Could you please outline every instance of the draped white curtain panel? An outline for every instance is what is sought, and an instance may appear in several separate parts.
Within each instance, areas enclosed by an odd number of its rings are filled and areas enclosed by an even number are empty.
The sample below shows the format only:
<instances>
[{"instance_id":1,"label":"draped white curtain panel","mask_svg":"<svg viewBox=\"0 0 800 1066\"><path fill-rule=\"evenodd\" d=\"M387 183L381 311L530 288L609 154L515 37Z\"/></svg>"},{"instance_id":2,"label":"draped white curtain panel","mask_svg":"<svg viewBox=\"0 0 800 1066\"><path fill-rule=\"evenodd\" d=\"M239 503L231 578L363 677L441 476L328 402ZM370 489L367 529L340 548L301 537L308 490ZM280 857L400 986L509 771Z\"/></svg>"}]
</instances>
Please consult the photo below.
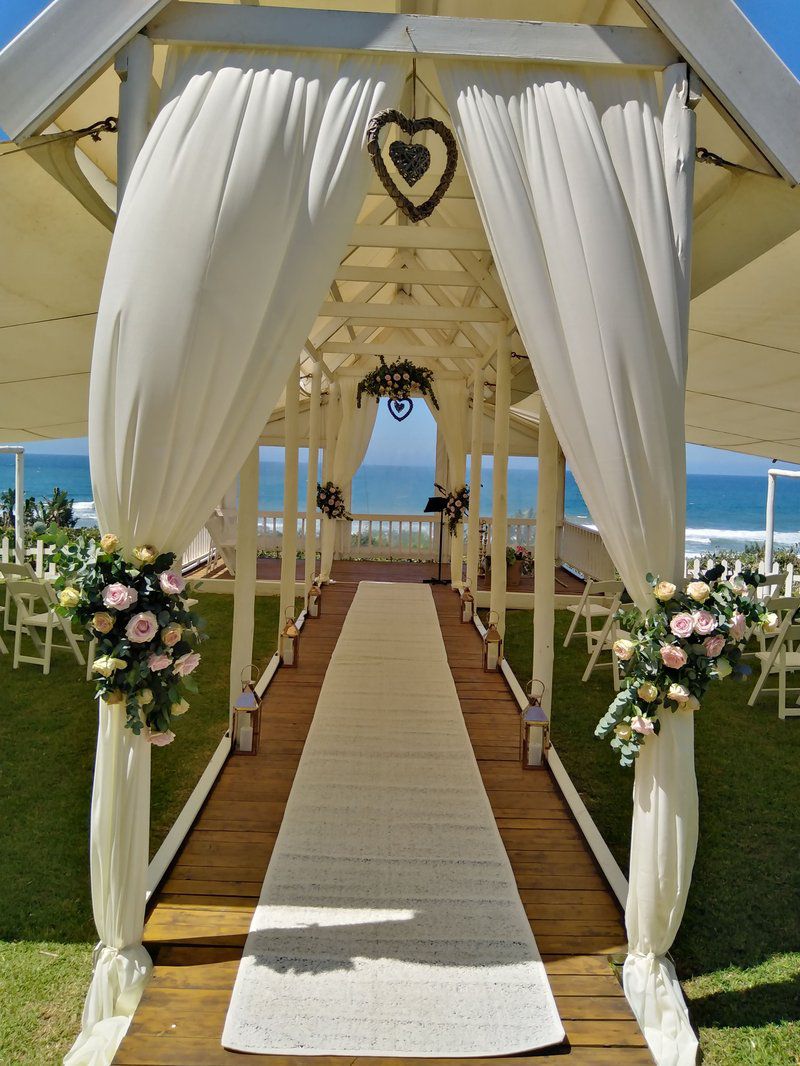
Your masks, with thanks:
<instances>
[{"instance_id":1,"label":"draped white curtain panel","mask_svg":"<svg viewBox=\"0 0 800 1066\"><path fill-rule=\"evenodd\" d=\"M685 519L684 396L685 391L687 296L677 254L666 174L680 165L674 144L665 153L658 87L654 76L645 73L442 60L436 65L500 276L560 442L593 517L628 590L642 608L649 605L648 570L674 580L681 576ZM697 842L697 795L693 758L693 721L690 713L664 714L660 736L649 740L636 764L629 898L626 915L630 950L623 974L626 992L660 1066L684 1066L695 1061L697 1044L671 962L666 957L684 912ZM672 96L681 92L680 78L671 85ZM682 106L682 100L670 97L665 106Z\"/></svg>"},{"instance_id":2,"label":"draped white curtain panel","mask_svg":"<svg viewBox=\"0 0 800 1066\"><path fill-rule=\"evenodd\" d=\"M322 302L364 198L370 171L363 145L367 122L376 111L396 101L404 72L394 60L377 57L177 50L170 55L160 110L130 178L114 236L99 308L90 387L89 438L94 497L102 530L116 532L127 550L144 541L179 554L230 486L273 409ZM100 945L79 1039L67 1059L68 1065L109 1063L138 1001L150 964L141 945L148 857L149 746L122 727L121 712L102 706L91 825L92 892Z\"/></svg>"},{"instance_id":3,"label":"draped white curtain panel","mask_svg":"<svg viewBox=\"0 0 800 1066\"><path fill-rule=\"evenodd\" d=\"M358 378L343 375L338 382L338 404L336 413L331 413L331 423L335 430L334 436L326 435L326 440L332 441L333 450L330 479L343 490L348 485L360 467L366 454L372 435L377 414L378 406L373 397L365 396L359 409L356 402ZM329 581L334 555L337 521L322 519L320 580Z\"/></svg>"},{"instance_id":4,"label":"draped white curtain panel","mask_svg":"<svg viewBox=\"0 0 800 1066\"><path fill-rule=\"evenodd\" d=\"M466 457L470 439L468 396L467 382L465 378L434 375L433 388L439 407L438 411L427 396L426 403L443 434L448 461L448 475L446 487L449 492L455 491L464 486L466 479ZM460 526L456 537L450 541L451 584L454 588L463 585L463 530Z\"/></svg>"}]
</instances>

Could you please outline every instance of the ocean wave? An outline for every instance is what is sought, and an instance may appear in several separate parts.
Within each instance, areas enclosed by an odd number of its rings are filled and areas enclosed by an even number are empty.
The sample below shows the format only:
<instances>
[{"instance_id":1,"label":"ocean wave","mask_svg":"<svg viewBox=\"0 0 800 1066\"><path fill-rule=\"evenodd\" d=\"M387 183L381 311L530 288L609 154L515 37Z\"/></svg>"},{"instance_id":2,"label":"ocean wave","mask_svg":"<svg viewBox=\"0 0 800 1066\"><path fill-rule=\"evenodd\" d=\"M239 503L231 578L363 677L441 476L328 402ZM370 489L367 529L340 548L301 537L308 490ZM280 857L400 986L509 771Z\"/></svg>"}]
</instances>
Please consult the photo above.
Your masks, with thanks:
<instances>
[{"instance_id":1,"label":"ocean wave","mask_svg":"<svg viewBox=\"0 0 800 1066\"><path fill-rule=\"evenodd\" d=\"M766 538L766 530L700 528L699 529L687 528L686 533L686 540L694 543L705 544L714 544L721 541L756 542L763 543ZM775 544L785 546L791 546L800 542L800 531L777 532L773 535Z\"/></svg>"},{"instance_id":2,"label":"ocean wave","mask_svg":"<svg viewBox=\"0 0 800 1066\"><path fill-rule=\"evenodd\" d=\"M73 512L76 519L76 524L78 528L85 528L97 525L97 514L93 501L78 501L73 503Z\"/></svg>"}]
</instances>

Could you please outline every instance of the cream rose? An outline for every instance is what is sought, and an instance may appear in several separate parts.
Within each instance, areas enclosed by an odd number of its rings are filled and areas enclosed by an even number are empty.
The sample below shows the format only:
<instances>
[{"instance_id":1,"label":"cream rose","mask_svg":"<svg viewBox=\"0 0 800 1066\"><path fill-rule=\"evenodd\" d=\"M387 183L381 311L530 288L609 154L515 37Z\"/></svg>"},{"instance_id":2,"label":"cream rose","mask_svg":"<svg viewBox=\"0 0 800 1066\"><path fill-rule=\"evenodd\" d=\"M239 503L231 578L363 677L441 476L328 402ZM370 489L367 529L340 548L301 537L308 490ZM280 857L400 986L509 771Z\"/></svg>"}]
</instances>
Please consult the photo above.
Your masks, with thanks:
<instances>
[{"instance_id":1,"label":"cream rose","mask_svg":"<svg viewBox=\"0 0 800 1066\"><path fill-rule=\"evenodd\" d=\"M190 705L186 700L182 699L180 701L171 705L170 710L172 716L180 716L186 713L190 709Z\"/></svg>"},{"instance_id":2,"label":"cream rose","mask_svg":"<svg viewBox=\"0 0 800 1066\"><path fill-rule=\"evenodd\" d=\"M161 638L165 646L170 648L175 646L180 640L184 629L177 623L172 622L161 630Z\"/></svg>"},{"instance_id":3,"label":"cream rose","mask_svg":"<svg viewBox=\"0 0 800 1066\"><path fill-rule=\"evenodd\" d=\"M614 642L613 647L613 652L620 661L627 661L632 658L636 645L631 639L621 638Z\"/></svg>"},{"instance_id":4,"label":"cream rose","mask_svg":"<svg viewBox=\"0 0 800 1066\"><path fill-rule=\"evenodd\" d=\"M684 685L677 683L670 684L667 694L668 698L680 704L685 703L689 698L690 694L688 690Z\"/></svg>"},{"instance_id":5,"label":"cream rose","mask_svg":"<svg viewBox=\"0 0 800 1066\"><path fill-rule=\"evenodd\" d=\"M92 619L92 627L97 633L106 634L110 632L114 625L114 618L109 612L96 612Z\"/></svg>"},{"instance_id":6,"label":"cream rose","mask_svg":"<svg viewBox=\"0 0 800 1066\"><path fill-rule=\"evenodd\" d=\"M153 702L154 697L152 691L148 687L139 691L136 695L136 700L139 706L142 707L146 706Z\"/></svg>"},{"instance_id":7,"label":"cream rose","mask_svg":"<svg viewBox=\"0 0 800 1066\"><path fill-rule=\"evenodd\" d=\"M144 565L152 565L158 557L158 551L151 545L146 545L137 546L133 552L134 559Z\"/></svg>"},{"instance_id":8,"label":"cream rose","mask_svg":"<svg viewBox=\"0 0 800 1066\"><path fill-rule=\"evenodd\" d=\"M723 679L729 676L732 672L732 667L730 662L725 658L718 658L715 662L715 672L720 679Z\"/></svg>"},{"instance_id":9,"label":"cream rose","mask_svg":"<svg viewBox=\"0 0 800 1066\"><path fill-rule=\"evenodd\" d=\"M637 692L638 696L645 702L650 703L655 701L658 697L658 688L651 682L645 682L638 687Z\"/></svg>"},{"instance_id":10,"label":"cream rose","mask_svg":"<svg viewBox=\"0 0 800 1066\"><path fill-rule=\"evenodd\" d=\"M656 598L662 602L666 602L674 597L676 590L676 586L674 583L667 581L660 581L656 586L654 592Z\"/></svg>"},{"instance_id":11,"label":"cream rose","mask_svg":"<svg viewBox=\"0 0 800 1066\"><path fill-rule=\"evenodd\" d=\"M706 583L701 581L693 581L688 584L686 588L686 592L689 597L696 602L701 603L705 602L711 594L710 586Z\"/></svg>"},{"instance_id":12,"label":"cream rose","mask_svg":"<svg viewBox=\"0 0 800 1066\"><path fill-rule=\"evenodd\" d=\"M128 664L125 660L111 656L101 656L94 661L92 665L92 671L102 676L107 678L117 671L125 670Z\"/></svg>"},{"instance_id":13,"label":"cream rose","mask_svg":"<svg viewBox=\"0 0 800 1066\"><path fill-rule=\"evenodd\" d=\"M616 725L614 729L615 735L622 740L626 740L630 739L632 732L631 725L626 722L621 722Z\"/></svg>"},{"instance_id":14,"label":"cream rose","mask_svg":"<svg viewBox=\"0 0 800 1066\"><path fill-rule=\"evenodd\" d=\"M765 617L761 620L760 625L766 635L773 635L779 630L779 618L776 612L768 612Z\"/></svg>"},{"instance_id":15,"label":"cream rose","mask_svg":"<svg viewBox=\"0 0 800 1066\"><path fill-rule=\"evenodd\" d=\"M66 587L59 593L59 601L60 605L66 608L72 608L77 607L81 599L81 595L79 591L73 587Z\"/></svg>"},{"instance_id":16,"label":"cream rose","mask_svg":"<svg viewBox=\"0 0 800 1066\"><path fill-rule=\"evenodd\" d=\"M102 551L107 554L113 554L119 549L119 539L114 533L107 533L100 538L100 546Z\"/></svg>"}]
</instances>

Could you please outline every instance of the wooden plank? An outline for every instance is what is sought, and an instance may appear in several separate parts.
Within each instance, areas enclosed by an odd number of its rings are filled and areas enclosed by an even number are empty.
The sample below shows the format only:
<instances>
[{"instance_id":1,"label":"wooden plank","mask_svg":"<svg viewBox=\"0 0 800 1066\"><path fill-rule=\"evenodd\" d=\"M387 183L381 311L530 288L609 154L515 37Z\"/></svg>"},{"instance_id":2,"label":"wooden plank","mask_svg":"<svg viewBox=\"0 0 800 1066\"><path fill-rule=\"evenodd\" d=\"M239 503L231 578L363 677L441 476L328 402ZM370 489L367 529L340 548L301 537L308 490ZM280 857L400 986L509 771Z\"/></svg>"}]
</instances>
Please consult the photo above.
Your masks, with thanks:
<instances>
[{"instance_id":1,"label":"wooden plank","mask_svg":"<svg viewBox=\"0 0 800 1066\"><path fill-rule=\"evenodd\" d=\"M497 322L506 320L504 313L495 307L467 306L456 305L445 307L434 304L402 303L332 302L327 302L322 305L319 311L319 317L353 319L367 322L382 321L387 318L408 323L424 319L438 324L468 321L479 322Z\"/></svg>"},{"instance_id":2,"label":"wooden plank","mask_svg":"<svg viewBox=\"0 0 800 1066\"><path fill-rule=\"evenodd\" d=\"M383 343L333 342L329 341L321 346L320 350L327 354L366 356L383 356L387 358L396 358L407 357L413 359L434 357L438 358L467 359L478 359L482 354L472 347L449 344L435 345L411 344L398 341L388 341Z\"/></svg>"},{"instance_id":3,"label":"wooden plank","mask_svg":"<svg viewBox=\"0 0 800 1066\"><path fill-rule=\"evenodd\" d=\"M147 32L154 42L165 44L197 44L228 47L292 49L466 57L494 57L508 60L611 65L625 64L648 69L660 69L677 60L677 54L661 34L643 28L410 15L312 9L273 9L247 6L230 9L226 5L184 2L166 9L149 23Z\"/></svg>"},{"instance_id":4,"label":"wooden plank","mask_svg":"<svg viewBox=\"0 0 800 1066\"><path fill-rule=\"evenodd\" d=\"M353 246L423 249L456 249L489 251L487 236L482 229L428 226L419 228L391 225L380 226L356 225L351 232L349 244Z\"/></svg>"}]
</instances>

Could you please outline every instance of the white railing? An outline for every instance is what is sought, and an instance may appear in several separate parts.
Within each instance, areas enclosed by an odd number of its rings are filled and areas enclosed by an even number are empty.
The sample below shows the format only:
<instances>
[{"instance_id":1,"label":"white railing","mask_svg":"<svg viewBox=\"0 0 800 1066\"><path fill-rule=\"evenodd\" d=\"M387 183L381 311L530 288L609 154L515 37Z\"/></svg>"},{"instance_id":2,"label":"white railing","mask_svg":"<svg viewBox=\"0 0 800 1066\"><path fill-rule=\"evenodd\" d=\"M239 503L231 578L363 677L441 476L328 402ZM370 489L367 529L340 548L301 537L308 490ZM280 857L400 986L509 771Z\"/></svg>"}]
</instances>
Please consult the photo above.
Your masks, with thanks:
<instances>
[{"instance_id":1,"label":"white railing","mask_svg":"<svg viewBox=\"0 0 800 1066\"><path fill-rule=\"evenodd\" d=\"M53 545L46 545L42 539L38 539L35 544L26 547L26 556L38 578L54 579L56 575L55 567L52 558L55 549ZM6 536L0 540L0 562L6 563L15 562L15 552L13 539Z\"/></svg>"},{"instance_id":2,"label":"white railing","mask_svg":"<svg viewBox=\"0 0 800 1066\"><path fill-rule=\"evenodd\" d=\"M737 575L745 568L743 562L740 558L715 558L709 557L704 560L701 556L686 559L685 577L697 580L703 572L721 564L724 568L722 578L727 579ZM786 574L783 589L761 589L760 593L770 595L776 593L792 597L795 578L795 568L793 563L789 563L782 567L774 563L769 573L774 574ZM767 574L765 559L761 558L757 561L756 569L759 574ZM752 563L747 567L752 569Z\"/></svg>"},{"instance_id":3,"label":"white railing","mask_svg":"<svg viewBox=\"0 0 800 1066\"><path fill-rule=\"evenodd\" d=\"M181 561L182 572L186 572L211 562L215 554L215 547L208 529L204 526L197 534L184 552Z\"/></svg>"},{"instance_id":4,"label":"white railing","mask_svg":"<svg viewBox=\"0 0 800 1066\"><path fill-rule=\"evenodd\" d=\"M584 576L596 580L613 580L615 576L615 567L598 532L565 520L561 532L559 555L564 564Z\"/></svg>"},{"instance_id":5,"label":"white railing","mask_svg":"<svg viewBox=\"0 0 800 1066\"><path fill-rule=\"evenodd\" d=\"M276 550L281 548L283 524L283 511L276 511L260 510L258 514L258 521L257 544L259 550ZM305 513L298 514L297 528L298 532L298 549L302 550L304 544L306 521ZM317 543L319 547L320 523L321 519L317 517Z\"/></svg>"}]
</instances>

